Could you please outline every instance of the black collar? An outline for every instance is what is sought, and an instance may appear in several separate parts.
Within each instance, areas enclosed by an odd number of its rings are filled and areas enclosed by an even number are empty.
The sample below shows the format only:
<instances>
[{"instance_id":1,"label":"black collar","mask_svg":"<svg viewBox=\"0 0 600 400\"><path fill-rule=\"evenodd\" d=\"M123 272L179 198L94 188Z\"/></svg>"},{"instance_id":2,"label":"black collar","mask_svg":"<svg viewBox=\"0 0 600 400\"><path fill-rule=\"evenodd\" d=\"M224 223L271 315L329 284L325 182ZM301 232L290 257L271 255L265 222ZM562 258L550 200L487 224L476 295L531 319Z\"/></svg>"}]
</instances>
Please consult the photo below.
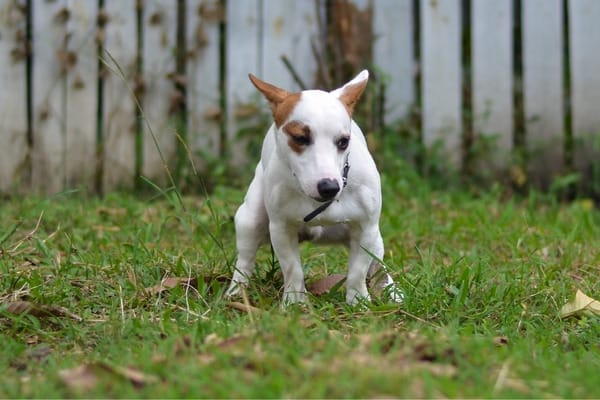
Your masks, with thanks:
<instances>
[{"instance_id":1,"label":"black collar","mask_svg":"<svg viewBox=\"0 0 600 400\"><path fill-rule=\"evenodd\" d=\"M334 200L331 200L324 203L303 218L304 222L309 222L330 206ZM346 155L345 161L342 172L342 177L343 185L342 190L346 187L348 174L350 167L348 160L349 152Z\"/></svg>"}]
</instances>

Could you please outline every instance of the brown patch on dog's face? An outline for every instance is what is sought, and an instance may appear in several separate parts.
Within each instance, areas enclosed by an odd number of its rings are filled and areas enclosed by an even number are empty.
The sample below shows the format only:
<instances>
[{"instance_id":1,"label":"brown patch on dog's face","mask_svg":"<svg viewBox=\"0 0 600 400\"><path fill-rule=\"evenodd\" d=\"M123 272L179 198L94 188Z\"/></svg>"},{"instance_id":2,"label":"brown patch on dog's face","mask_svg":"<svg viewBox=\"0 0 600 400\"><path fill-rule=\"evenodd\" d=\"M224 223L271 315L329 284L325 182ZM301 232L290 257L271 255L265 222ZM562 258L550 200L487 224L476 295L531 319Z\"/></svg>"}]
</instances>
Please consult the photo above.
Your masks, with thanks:
<instances>
[{"instance_id":1,"label":"brown patch on dog's face","mask_svg":"<svg viewBox=\"0 0 600 400\"><path fill-rule=\"evenodd\" d=\"M289 117L293 111L296 105L300 101L301 93L294 93L288 95L282 102L277 105L273 111L273 115L274 121L277 127L281 127L283 124Z\"/></svg>"},{"instance_id":2,"label":"brown patch on dog's face","mask_svg":"<svg viewBox=\"0 0 600 400\"><path fill-rule=\"evenodd\" d=\"M359 83L346 86L339 98L346 108L350 117L353 114L354 108L366 86L366 81Z\"/></svg>"},{"instance_id":3,"label":"brown patch on dog's face","mask_svg":"<svg viewBox=\"0 0 600 400\"><path fill-rule=\"evenodd\" d=\"M300 154L304 151L306 147L312 143L312 135L309 127L301 122L299 121L291 121L284 126L282 130L288 137L288 145L293 152Z\"/></svg>"}]
</instances>

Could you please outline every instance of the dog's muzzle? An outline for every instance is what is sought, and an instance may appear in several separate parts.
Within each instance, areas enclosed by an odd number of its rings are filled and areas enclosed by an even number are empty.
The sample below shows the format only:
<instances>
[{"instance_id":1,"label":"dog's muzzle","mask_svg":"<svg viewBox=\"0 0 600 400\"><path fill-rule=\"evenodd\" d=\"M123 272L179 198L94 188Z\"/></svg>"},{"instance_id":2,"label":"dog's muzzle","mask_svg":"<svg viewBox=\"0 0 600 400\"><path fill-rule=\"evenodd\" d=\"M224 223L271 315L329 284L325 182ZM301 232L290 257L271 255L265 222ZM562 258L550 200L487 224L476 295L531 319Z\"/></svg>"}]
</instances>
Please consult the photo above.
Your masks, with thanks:
<instances>
[{"instance_id":1,"label":"dog's muzzle","mask_svg":"<svg viewBox=\"0 0 600 400\"><path fill-rule=\"evenodd\" d=\"M323 197L326 202L321 205L303 218L304 222L309 222L326 209L333 203L333 200L339 191L341 190L337 181L332 179L326 178L318 182L317 187L319 194ZM346 155L345 162L343 167L342 176L343 185L342 189L346 187L348 175L350 167L348 159L348 152Z\"/></svg>"}]
</instances>

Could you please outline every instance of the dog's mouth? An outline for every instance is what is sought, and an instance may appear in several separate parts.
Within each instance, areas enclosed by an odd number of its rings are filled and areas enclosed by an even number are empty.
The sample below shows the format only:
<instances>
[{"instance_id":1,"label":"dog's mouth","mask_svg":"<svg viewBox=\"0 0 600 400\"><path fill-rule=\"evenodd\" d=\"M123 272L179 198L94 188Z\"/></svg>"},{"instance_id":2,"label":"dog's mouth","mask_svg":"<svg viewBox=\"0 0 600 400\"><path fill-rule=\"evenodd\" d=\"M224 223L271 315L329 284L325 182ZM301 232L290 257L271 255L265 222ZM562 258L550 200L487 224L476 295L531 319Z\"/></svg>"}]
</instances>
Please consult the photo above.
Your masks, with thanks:
<instances>
[{"instance_id":1,"label":"dog's mouth","mask_svg":"<svg viewBox=\"0 0 600 400\"><path fill-rule=\"evenodd\" d=\"M331 198L315 197L310 197L314 200L322 203L330 201L334 199L335 197L335 196Z\"/></svg>"}]
</instances>

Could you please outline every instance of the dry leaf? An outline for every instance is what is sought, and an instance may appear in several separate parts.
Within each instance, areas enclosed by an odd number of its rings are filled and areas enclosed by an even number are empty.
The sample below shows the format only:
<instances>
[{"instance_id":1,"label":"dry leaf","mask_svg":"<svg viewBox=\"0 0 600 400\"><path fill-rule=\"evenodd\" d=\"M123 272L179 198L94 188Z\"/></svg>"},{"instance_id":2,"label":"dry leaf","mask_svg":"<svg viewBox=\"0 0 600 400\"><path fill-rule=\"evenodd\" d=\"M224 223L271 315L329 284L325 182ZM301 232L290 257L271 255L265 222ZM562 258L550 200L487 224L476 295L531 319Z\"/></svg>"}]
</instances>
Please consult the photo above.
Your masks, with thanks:
<instances>
[{"instance_id":1,"label":"dry leaf","mask_svg":"<svg viewBox=\"0 0 600 400\"><path fill-rule=\"evenodd\" d=\"M235 356L241 356L252 350L252 338L244 334L235 335L225 339L222 338L216 334L213 333L206 336L204 340L204 344L213 348L232 355ZM207 353L201 353L199 358L205 357L205 361L211 361L212 351Z\"/></svg>"},{"instance_id":2,"label":"dry leaf","mask_svg":"<svg viewBox=\"0 0 600 400\"><path fill-rule=\"evenodd\" d=\"M168 277L170 278L165 278L158 284L145 289L145 293L149 295L156 295L179 286L186 288L198 289L198 278L182 277ZM215 285L219 285L229 281L229 279L220 275L211 275L200 278L208 288L209 291L215 291Z\"/></svg>"},{"instance_id":3,"label":"dry leaf","mask_svg":"<svg viewBox=\"0 0 600 400\"><path fill-rule=\"evenodd\" d=\"M25 370L30 365L36 365L45 361L52 352L51 348L45 345L39 345L27 349L19 356L10 363L11 367L15 368L18 370Z\"/></svg>"},{"instance_id":4,"label":"dry leaf","mask_svg":"<svg viewBox=\"0 0 600 400\"><path fill-rule=\"evenodd\" d=\"M27 301L14 301L16 302L0 303L0 307L6 305L5 312L15 315L30 314L38 318L51 317L66 317L81 322L83 318L73 313L62 307L37 304Z\"/></svg>"},{"instance_id":5,"label":"dry leaf","mask_svg":"<svg viewBox=\"0 0 600 400\"><path fill-rule=\"evenodd\" d=\"M230 302L229 301L228 306L237 310L246 312L251 313L256 313L262 311L261 309L248 304L246 304L239 302Z\"/></svg>"},{"instance_id":6,"label":"dry leaf","mask_svg":"<svg viewBox=\"0 0 600 400\"><path fill-rule=\"evenodd\" d=\"M584 314L600 315L600 302L584 294L581 290L577 290L574 301L566 304L562 308L560 314L561 318L565 318L571 316L578 316Z\"/></svg>"},{"instance_id":7,"label":"dry leaf","mask_svg":"<svg viewBox=\"0 0 600 400\"><path fill-rule=\"evenodd\" d=\"M195 288L197 288L197 278L169 277L170 278L165 278L158 284L149 288L145 288L145 292L150 295L154 295L162 293L164 291L172 289L180 285L183 287L188 286Z\"/></svg>"},{"instance_id":8,"label":"dry leaf","mask_svg":"<svg viewBox=\"0 0 600 400\"><path fill-rule=\"evenodd\" d=\"M85 364L70 369L60 370L58 373L59 377L63 384L72 389L84 391L88 391L96 387L99 381L98 374L98 367L94 364Z\"/></svg>"},{"instance_id":9,"label":"dry leaf","mask_svg":"<svg viewBox=\"0 0 600 400\"><path fill-rule=\"evenodd\" d=\"M156 376L146 374L136 369L129 367L112 366L101 362L85 364L73 368L62 370L58 373L61 380L67 387L77 390L88 391L95 388L99 383L102 376L110 378L118 377L127 380L136 387L139 388L145 385L159 382Z\"/></svg>"},{"instance_id":10,"label":"dry leaf","mask_svg":"<svg viewBox=\"0 0 600 400\"><path fill-rule=\"evenodd\" d=\"M141 371L131 367L124 367L116 366L112 368L113 372L119 376L128 380L135 386L139 388L149 384L157 383L158 379L156 376L147 374L142 372Z\"/></svg>"},{"instance_id":11,"label":"dry leaf","mask_svg":"<svg viewBox=\"0 0 600 400\"><path fill-rule=\"evenodd\" d=\"M497 336L493 338L493 344L499 347L504 346L509 344L509 340L508 337L504 336Z\"/></svg>"},{"instance_id":12,"label":"dry leaf","mask_svg":"<svg viewBox=\"0 0 600 400\"><path fill-rule=\"evenodd\" d=\"M316 296L322 295L328 292L339 283L346 278L346 275L340 274L332 274L321 279L315 282L310 284L307 288L310 293Z\"/></svg>"},{"instance_id":13,"label":"dry leaf","mask_svg":"<svg viewBox=\"0 0 600 400\"><path fill-rule=\"evenodd\" d=\"M99 207L95 210L97 214L115 217L120 216L124 216L127 214L127 210L124 208L102 207Z\"/></svg>"}]
</instances>

